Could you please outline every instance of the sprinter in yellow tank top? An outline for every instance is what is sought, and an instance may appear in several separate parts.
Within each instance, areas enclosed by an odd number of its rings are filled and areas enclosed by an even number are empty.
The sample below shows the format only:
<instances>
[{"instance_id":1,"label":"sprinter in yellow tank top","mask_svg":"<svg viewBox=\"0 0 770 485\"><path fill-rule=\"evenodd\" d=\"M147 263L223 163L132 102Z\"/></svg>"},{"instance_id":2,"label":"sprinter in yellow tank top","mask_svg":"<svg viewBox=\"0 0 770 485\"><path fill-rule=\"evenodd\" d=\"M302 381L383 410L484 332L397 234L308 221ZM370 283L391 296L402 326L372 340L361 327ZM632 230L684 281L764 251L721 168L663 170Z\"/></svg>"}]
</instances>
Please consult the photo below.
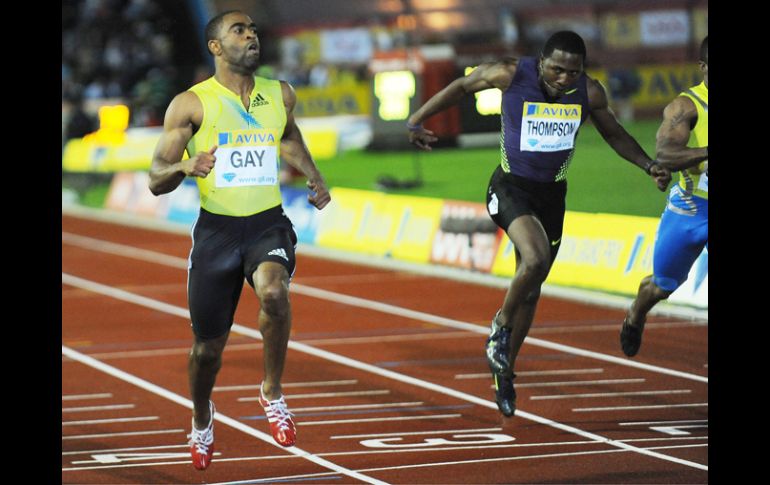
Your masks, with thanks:
<instances>
[{"instance_id":1,"label":"sprinter in yellow tank top","mask_svg":"<svg viewBox=\"0 0 770 485\"><path fill-rule=\"evenodd\" d=\"M194 404L190 447L194 468L204 470L209 466L214 450L213 421L215 410L210 398L245 278L255 290L260 303L259 323L264 345L263 361L264 373L259 399L267 416L274 440L284 446L294 446L296 429L283 398L281 384L291 322L291 314L288 294L290 278L294 270L296 237L291 222L282 211L278 177L279 154L307 177L310 203L320 210L330 202L329 192L306 147L293 115L296 98L293 88L286 82L263 79L254 75L259 63L259 43L255 23L241 11L228 11L214 17L206 26L207 46L215 61L215 75L176 96L167 109L163 132L155 150L150 171L150 190L156 195L171 192L188 176L195 177L200 191L201 209L193 229L193 243L188 266L188 298L194 338L188 366L190 390ZM181 160L186 149L190 158Z\"/></svg>"},{"instance_id":2,"label":"sprinter in yellow tank top","mask_svg":"<svg viewBox=\"0 0 770 485\"><path fill-rule=\"evenodd\" d=\"M670 191L667 205L658 227L653 258L653 274L644 278L641 283L636 297L628 311L621 327L620 338L621 348L625 355L632 357L638 353L647 314L658 302L669 297L687 278L691 267L708 243L708 36L701 43L699 65L703 75L703 82L682 93L664 108L664 118L657 134L656 148L658 163L674 172L679 171L680 181Z\"/></svg>"}]
</instances>

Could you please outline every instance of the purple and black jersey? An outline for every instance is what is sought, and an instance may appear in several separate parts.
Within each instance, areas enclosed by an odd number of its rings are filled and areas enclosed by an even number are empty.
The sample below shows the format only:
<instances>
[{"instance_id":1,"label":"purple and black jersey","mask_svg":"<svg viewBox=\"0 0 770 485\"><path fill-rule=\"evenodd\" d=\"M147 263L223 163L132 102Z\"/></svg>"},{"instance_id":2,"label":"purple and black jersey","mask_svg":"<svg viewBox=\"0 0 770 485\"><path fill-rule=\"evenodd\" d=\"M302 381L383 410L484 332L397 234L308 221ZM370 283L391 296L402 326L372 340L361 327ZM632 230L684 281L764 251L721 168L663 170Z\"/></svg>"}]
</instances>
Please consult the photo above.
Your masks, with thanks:
<instances>
[{"instance_id":1,"label":"purple and black jersey","mask_svg":"<svg viewBox=\"0 0 770 485\"><path fill-rule=\"evenodd\" d=\"M502 96L501 117L501 166L505 172L540 182L552 182L565 180L567 169L572 158L579 128L588 116L590 111L587 90L587 79L585 73L581 74L574 86L562 96L554 100L548 100L542 90L538 81L537 58L525 57L519 60L513 80Z\"/></svg>"}]
</instances>

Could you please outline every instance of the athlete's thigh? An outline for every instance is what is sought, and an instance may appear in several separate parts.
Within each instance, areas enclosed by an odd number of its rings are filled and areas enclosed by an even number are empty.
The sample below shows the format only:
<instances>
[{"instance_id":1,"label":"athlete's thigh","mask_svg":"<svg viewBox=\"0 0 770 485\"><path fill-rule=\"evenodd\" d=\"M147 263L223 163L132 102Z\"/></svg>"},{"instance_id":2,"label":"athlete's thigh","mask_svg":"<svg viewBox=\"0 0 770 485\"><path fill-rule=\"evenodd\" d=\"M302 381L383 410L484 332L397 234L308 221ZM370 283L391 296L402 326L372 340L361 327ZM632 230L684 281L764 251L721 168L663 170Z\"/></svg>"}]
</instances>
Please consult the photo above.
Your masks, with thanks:
<instances>
[{"instance_id":1,"label":"athlete's thigh","mask_svg":"<svg viewBox=\"0 0 770 485\"><path fill-rule=\"evenodd\" d=\"M296 259L295 250L297 242L297 237L290 220L279 206L255 217L249 222L248 233L244 235L244 240L241 246L244 257L242 271L250 285L254 287L253 275L262 262L271 261L283 266L289 276L293 275L296 265Z\"/></svg>"},{"instance_id":2,"label":"athlete's thigh","mask_svg":"<svg viewBox=\"0 0 770 485\"><path fill-rule=\"evenodd\" d=\"M667 291L674 291L686 280L690 269L702 251L708 240L707 221L697 216L683 215L666 209L663 214L658 228L653 257L653 280L657 286Z\"/></svg>"},{"instance_id":3,"label":"athlete's thigh","mask_svg":"<svg viewBox=\"0 0 770 485\"><path fill-rule=\"evenodd\" d=\"M223 216L214 216L208 213L200 216L193 230L193 243L188 266L188 301L193 331L200 339L211 339L225 334L230 328L243 285L242 263L238 248L237 227L233 226L233 221Z\"/></svg>"},{"instance_id":4,"label":"athlete's thigh","mask_svg":"<svg viewBox=\"0 0 770 485\"><path fill-rule=\"evenodd\" d=\"M538 262L546 262L550 267L550 252L548 238L547 234L540 220L534 215L525 214L518 217L513 220L507 229L507 234L516 249L518 258L516 263L520 260L527 263Z\"/></svg>"}]
</instances>

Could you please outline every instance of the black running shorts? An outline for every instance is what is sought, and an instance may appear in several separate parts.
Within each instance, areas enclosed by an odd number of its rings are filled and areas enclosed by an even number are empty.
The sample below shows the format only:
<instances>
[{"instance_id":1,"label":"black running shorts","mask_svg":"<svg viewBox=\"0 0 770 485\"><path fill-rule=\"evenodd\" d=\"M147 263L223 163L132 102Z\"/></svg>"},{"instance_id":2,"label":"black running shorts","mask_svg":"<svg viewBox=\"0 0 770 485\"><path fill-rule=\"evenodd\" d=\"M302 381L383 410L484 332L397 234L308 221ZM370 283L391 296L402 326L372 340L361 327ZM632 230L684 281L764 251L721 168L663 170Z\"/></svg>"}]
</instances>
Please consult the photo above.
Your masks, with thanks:
<instances>
[{"instance_id":1,"label":"black running shorts","mask_svg":"<svg viewBox=\"0 0 770 485\"><path fill-rule=\"evenodd\" d=\"M522 215L533 215L538 219L544 228L549 240L551 252L551 264L555 260L561 241L564 217L566 208L565 204L567 187L566 181L554 182L539 182L504 172L499 164L491 176L487 192L487 210L496 224L506 232L513 220Z\"/></svg>"},{"instance_id":2,"label":"black running shorts","mask_svg":"<svg viewBox=\"0 0 770 485\"><path fill-rule=\"evenodd\" d=\"M297 238L291 222L283 211L282 206L275 207L251 216L243 217L225 216L211 213L202 209L192 231L193 244L188 263L188 299L193 331L201 339L216 338L226 333L232 325L235 311L243 287L244 277L253 288L252 275L261 262L273 261L283 265L291 277L295 268L295 249Z\"/></svg>"}]
</instances>

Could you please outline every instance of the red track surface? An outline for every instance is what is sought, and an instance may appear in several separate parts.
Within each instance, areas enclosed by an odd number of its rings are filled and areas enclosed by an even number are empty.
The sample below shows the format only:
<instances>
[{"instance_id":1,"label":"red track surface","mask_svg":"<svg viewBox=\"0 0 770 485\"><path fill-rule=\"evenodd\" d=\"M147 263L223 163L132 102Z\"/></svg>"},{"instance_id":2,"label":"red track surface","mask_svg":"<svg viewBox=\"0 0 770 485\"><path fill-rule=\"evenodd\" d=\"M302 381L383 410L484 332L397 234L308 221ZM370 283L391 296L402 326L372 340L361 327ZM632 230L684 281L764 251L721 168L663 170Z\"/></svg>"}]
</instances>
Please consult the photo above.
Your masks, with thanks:
<instances>
[{"instance_id":1,"label":"red track surface","mask_svg":"<svg viewBox=\"0 0 770 485\"><path fill-rule=\"evenodd\" d=\"M293 329L284 380L284 392L298 424L297 455L274 444L255 396L261 377L261 342L256 331L258 302L248 286L244 290L213 397L218 411L215 461L205 473L191 466L186 442L190 426L186 366L191 334L186 316L186 258L191 244L188 237L64 216L63 220L62 361L62 483L71 483L421 483L708 483L707 327L702 323L650 317L639 357L627 360L619 350L618 333L622 311L543 297L529 338L517 363L518 416L506 420L495 407L483 349L487 324L503 297L503 290L437 278L300 256L292 285ZM656 367L633 367L637 362Z\"/></svg>"}]
</instances>

